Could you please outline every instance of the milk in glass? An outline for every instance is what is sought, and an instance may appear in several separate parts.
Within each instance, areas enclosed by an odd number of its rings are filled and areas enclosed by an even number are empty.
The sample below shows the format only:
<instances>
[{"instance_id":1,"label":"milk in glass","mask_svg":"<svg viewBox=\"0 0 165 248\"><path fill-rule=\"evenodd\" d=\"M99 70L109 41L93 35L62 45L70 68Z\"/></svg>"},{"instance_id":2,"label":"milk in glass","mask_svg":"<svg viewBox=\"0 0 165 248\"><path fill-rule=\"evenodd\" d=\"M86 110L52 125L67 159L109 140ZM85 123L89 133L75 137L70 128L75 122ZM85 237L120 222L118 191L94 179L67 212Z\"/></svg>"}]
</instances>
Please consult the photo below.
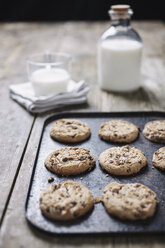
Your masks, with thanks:
<instances>
[{"instance_id":1,"label":"milk in glass","mask_svg":"<svg viewBox=\"0 0 165 248\"><path fill-rule=\"evenodd\" d=\"M37 96L43 96L50 95L54 93L64 92L67 91L67 87L70 76L68 72L66 70L58 68L54 69L44 68L46 69L39 69L35 71L31 74L31 79L32 85L34 89L36 97Z\"/></svg>"},{"instance_id":2,"label":"milk in glass","mask_svg":"<svg viewBox=\"0 0 165 248\"><path fill-rule=\"evenodd\" d=\"M67 91L68 85L70 79L70 75L71 57L69 54L61 53L54 53L47 51L43 52L45 53L31 55L27 59L27 67L28 75L29 79L32 84L34 90L35 96L47 96Z\"/></svg>"}]
</instances>

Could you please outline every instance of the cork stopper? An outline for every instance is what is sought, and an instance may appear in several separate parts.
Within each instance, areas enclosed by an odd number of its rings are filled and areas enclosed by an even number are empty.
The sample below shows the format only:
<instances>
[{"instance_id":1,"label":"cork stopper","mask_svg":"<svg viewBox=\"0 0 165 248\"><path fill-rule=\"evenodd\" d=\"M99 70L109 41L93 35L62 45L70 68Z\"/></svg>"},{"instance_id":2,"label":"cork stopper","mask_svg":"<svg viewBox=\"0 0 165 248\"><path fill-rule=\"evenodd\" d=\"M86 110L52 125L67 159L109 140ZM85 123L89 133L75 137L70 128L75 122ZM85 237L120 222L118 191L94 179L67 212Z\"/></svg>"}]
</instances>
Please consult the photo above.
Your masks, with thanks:
<instances>
[{"instance_id":1,"label":"cork stopper","mask_svg":"<svg viewBox=\"0 0 165 248\"><path fill-rule=\"evenodd\" d=\"M122 5L118 4L120 5L112 5L109 11L109 15L110 15L112 20L117 19L123 19L130 18L132 16L133 12L130 6L131 5Z\"/></svg>"},{"instance_id":2,"label":"cork stopper","mask_svg":"<svg viewBox=\"0 0 165 248\"><path fill-rule=\"evenodd\" d=\"M121 12L125 11L128 11L130 9L130 5L112 5L111 8L111 10L116 11L123 11Z\"/></svg>"}]
</instances>

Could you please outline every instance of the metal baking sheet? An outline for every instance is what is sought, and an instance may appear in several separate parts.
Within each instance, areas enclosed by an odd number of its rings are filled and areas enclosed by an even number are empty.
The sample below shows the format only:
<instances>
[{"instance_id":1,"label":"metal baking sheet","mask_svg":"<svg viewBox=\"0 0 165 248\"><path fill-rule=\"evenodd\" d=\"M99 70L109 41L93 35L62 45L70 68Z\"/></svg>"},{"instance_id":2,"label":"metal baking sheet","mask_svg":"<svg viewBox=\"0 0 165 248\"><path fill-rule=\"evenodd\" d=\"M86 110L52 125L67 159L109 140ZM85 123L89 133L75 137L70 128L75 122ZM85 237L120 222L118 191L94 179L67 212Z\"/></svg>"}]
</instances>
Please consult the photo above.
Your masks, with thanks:
<instances>
[{"instance_id":1,"label":"metal baking sheet","mask_svg":"<svg viewBox=\"0 0 165 248\"><path fill-rule=\"evenodd\" d=\"M54 115L48 118L44 123L40 141L34 165L28 192L25 207L26 218L32 225L39 229L52 234L92 234L107 233L111 234L124 233L135 233L165 232L165 173L152 166L152 156L155 151L163 145L154 143L153 143L145 139L142 133L143 128L146 122L159 119L165 119L165 113L161 112L143 112L99 113L86 113L63 113ZM50 221L42 215L39 206L39 199L41 192L48 186L48 178L53 176L55 180L53 183L59 183L69 179L80 183L86 186L92 193L94 197L101 195L102 191L106 185L113 181L116 181L120 183L134 183L136 182L144 184L156 192L159 200L159 203L155 215L151 218L145 221L137 221L133 222L129 221L122 221L109 215L105 210L102 204L103 203L95 204L94 209L88 214L76 220L69 222ZM106 178L106 173L100 167L98 161L98 157L100 153L116 144L103 141L98 137L98 130L101 123L113 119L120 119L130 121L139 126L140 128L140 134L137 140L130 144L131 146L135 146L143 151L147 158L148 166L139 173L137 175L124 177L114 176L110 175ZM77 146L89 149L96 159L96 167L90 172L75 176L63 177L55 175L46 169L44 165L44 160L49 153L63 146ZM74 118L88 123L91 129L91 137L86 141L76 144L66 144L58 142L50 138L49 132L53 122L62 118ZM121 144L117 144L118 146L122 146Z\"/></svg>"}]
</instances>

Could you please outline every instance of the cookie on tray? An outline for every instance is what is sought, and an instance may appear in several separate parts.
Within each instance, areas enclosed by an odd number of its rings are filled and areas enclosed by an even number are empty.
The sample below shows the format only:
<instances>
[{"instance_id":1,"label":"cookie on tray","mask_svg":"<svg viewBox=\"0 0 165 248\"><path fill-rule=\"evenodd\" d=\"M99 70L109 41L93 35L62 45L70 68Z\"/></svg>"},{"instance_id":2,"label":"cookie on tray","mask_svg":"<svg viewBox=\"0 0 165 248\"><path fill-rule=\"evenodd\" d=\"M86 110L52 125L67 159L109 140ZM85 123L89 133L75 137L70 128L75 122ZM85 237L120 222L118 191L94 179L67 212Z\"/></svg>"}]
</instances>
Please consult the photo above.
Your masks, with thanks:
<instances>
[{"instance_id":1,"label":"cookie on tray","mask_svg":"<svg viewBox=\"0 0 165 248\"><path fill-rule=\"evenodd\" d=\"M152 161L154 165L158 168L162 170L165 170L165 147L163 147L159 149L153 154L153 158Z\"/></svg>"},{"instance_id":2,"label":"cookie on tray","mask_svg":"<svg viewBox=\"0 0 165 248\"><path fill-rule=\"evenodd\" d=\"M137 148L126 145L127 146L117 147L113 147L108 149L101 153L98 160L103 170L115 175L125 175L125 176L137 173L138 172L144 167L147 165L147 161L145 155Z\"/></svg>"},{"instance_id":3,"label":"cookie on tray","mask_svg":"<svg viewBox=\"0 0 165 248\"><path fill-rule=\"evenodd\" d=\"M89 126L85 123L81 121L72 119L60 119L54 123L51 129L50 134L52 138L61 142L72 142L70 143L80 142L86 140L90 135L90 130Z\"/></svg>"},{"instance_id":4,"label":"cookie on tray","mask_svg":"<svg viewBox=\"0 0 165 248\"><path fill-rule=\"evenodd\" d=\"M92 209L94 205L94 199L90 191L86 187L79 183L71 181L72 180L68 180L60 184L52 184L47 187L42 193L40 197L40 208L43 214L44 215L49 218L53 220L59 220L63 221L68 220L72 220L77 218L83 215Z\"/></svg>"},{"instance_id":5,"label":"cookie on tray","mask_svg":"<svg viewBox=\"0 0 165 248\"><path fill-rule=\"evenodd\" d=\"M132 142L138 137L139 131L138 127L132 123L127 121L119 120L110 120L112 121L103 122L100 127L99 130L99 135L101 139L112 142L126 143L130 143Z\"/></svg>"},{"instance_id":6,"label":"cookie on tray","mask_svg":"<svg viewBox=\"0 0 165 248\"><path fill-rule=\"evenodd\" d=\"M116 182L112 182L104 188L102 195L102 201L108 213L121 219L135 220L146 219L154 215L157 203L157 198L156 193L146 186L142 184L136 183L124 184L120 184Z\"/></svg>"},{"instance_id":7,"label":"cookie on tray","mask_svg":"<svg viewBox=\"0 0 165 248\"><path fill-rule=\"evenodd\" d=\"M144 137L151 141L158 143L165 143L165 120L157 120L155 121L151 121L145 124L143 132Z\"/></svg>"},{"instance_id":8,"label":"cookie on tray","mask_svg":"<svg viewBox=\"0 0 165 248\"><path fill-rule=\"evenodd\" d=\"M88 170L88 171L92 169L95 165L96 163L95 159L88 149L78 147L63 147L49 154L45 161L45 164L46 168L54 173L67 176L68 175L75 175L79 174Z\"/></svg>"}]
</instances>

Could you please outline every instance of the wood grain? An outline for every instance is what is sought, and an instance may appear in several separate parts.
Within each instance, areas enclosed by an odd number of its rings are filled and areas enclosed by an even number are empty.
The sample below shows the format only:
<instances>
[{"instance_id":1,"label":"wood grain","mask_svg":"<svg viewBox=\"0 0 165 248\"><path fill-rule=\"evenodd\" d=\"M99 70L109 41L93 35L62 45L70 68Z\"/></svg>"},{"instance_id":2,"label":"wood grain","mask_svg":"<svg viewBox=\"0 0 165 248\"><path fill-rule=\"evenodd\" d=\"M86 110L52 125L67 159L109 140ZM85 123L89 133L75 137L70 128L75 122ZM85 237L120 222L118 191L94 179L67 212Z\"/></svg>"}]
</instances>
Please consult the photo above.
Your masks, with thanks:
<instances>
[{"instance_id":1,"label":"wood grain","mask_svg":"<svg viewBox=\"0 0 165 248\"><path fill-rule=\"evenodd\" d=\"M1 160L0 167L0 190L1 188L0 197L0 220L4 210L7 203L8 198L16 177L20 164L22 155L33 123L34 117L28 113L9 98L8 88L9 84L14 83L21 82L23 79L23 75L19 69L20 57L19 59L21 49L20 47L18 38L13 35L6 30L2 24L0 26L0 66L0 156ZM23 43L22 47L25 45Z\"/></svg>"},{"instance_id":2,"label":"wood grain","mask_svg":"<svg viewBox=\"0 0 165 248\"><path fill-rule=\"evenodd\" d=\"M141 89L137 92L123 95L119 94L108 93L100 90L96 83L97 81L97 71L96 54L97 46L96 42L104 30L108 27L109 23L75 23L67 22L69 23L37 24L2 24L0 28L0 35L5 37L5 33L9 33L10 39L8 46L10 50L14 41L19 43L18 47L14 53L18 56L7 60L11 63L10 70L14 73L10 76L16 80L18 74L23 81L23 72L21 75L18 68L13 66L19 56L20 68L24 68L24 59L28 54L41 51L49 48L50 50L67 52L73 54L73 78L77 80L84 78L90 83L91 90L88 96L88 100L89 106L84 110L107 111L121 111L162 109L159 102L153 101L152 97L145 90ZM48 236L33 229L27 224L24 214L24 203L32 168L35 156L43 120L46 115L37 117L32 130L26 151L24 155L23 159L4 219L1 230L1 241L0 245L4 248L18 248L22 247L26 248L33 247L37 248L66 247L75 247L79 246L84 247L123 248L127 247L132 248L140 247L151 248L164 248L165 237L158 235L147 236L141 235L133 235L112 237L102 236L92 237L94 236L86 236L69 238L53 237ZM156 79L163 80L164 60L163 51L164 53L164 43L165 31L164 24L160 22L142 22L133 24L139 31L145 44L144 55L144 70L153 75ZM6 61L5 69L2 73L5 77L8 65ZM19 115L22 111L25 115L29 115L18 106ZM12 174L16 173L16 168L14 168ZM11 141L5 146L11 146ZM19 128L24 128L22 123ZM20 153L18 157L20 160Z\"/></svg>"}]
</instances>

